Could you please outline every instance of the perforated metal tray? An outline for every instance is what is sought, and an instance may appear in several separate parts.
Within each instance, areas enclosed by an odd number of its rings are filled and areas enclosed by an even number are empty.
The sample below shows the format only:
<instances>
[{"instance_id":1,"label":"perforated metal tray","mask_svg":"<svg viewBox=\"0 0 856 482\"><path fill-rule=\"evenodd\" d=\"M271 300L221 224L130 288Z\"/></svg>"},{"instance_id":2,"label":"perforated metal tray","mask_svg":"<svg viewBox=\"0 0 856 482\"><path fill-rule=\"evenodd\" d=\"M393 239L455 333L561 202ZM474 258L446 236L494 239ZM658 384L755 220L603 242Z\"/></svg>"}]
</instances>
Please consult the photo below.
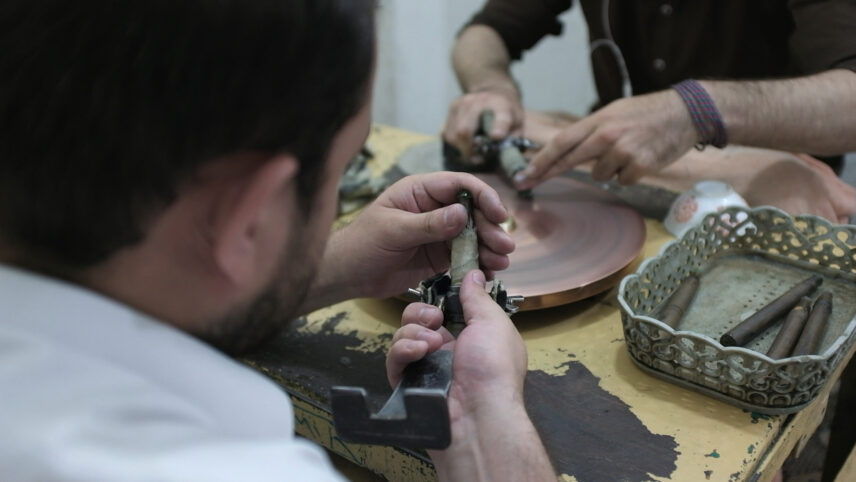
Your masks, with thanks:
<instances>
[{"instance_id":1,"label":"perforated metal tray","mask_svg":"<svg viewBox=\"0 0 856 482\"><path fill-rule=\"evenodd\" d=\"M709 216L679 239L664 246L659 255L646 261L621 283L618 296L628 352L639 367L656 376L750 410L771 414L791 413L799 410L816 397L856 339L856 226L833 225L815 216L792 217L776 208L731 208ZM782 324L774 325L744 347L723 347L718 340L721 335L810 274L820 274L824 279L821 289L833 291L833 310L817 354L774 360L765 355ZM656 313L684 278L692 274L700 275L699 289L677 328L673 329L655 318Z\"/></svg>"}]
</instances>

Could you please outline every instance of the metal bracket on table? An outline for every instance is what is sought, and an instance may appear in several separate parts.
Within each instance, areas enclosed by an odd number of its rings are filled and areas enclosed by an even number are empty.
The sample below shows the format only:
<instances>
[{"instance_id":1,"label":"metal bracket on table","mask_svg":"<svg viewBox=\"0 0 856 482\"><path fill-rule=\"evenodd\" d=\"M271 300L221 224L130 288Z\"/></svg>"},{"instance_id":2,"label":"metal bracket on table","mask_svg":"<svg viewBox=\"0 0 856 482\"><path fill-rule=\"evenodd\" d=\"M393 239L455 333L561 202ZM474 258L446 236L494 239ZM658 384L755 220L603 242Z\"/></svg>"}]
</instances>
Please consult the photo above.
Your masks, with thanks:
<instances>
[{"instance_id":1,"label":"metal bracket on table","mask_svg":"<svg viewBox=\"0 0 856 482\"><path fill-rule=\"evenodd\" d=\"M394 445L413 448L444 449L451 443L451 437L447 398L452 376L452 351L438 350L407 366L403 374L403 378L381 410L371 416L367 404L365 389L357 387L332 387L332 407L335 426L340 437L349 442L372 444Z\"/></svg>"},{"instance_id":2,"label":"metal bracket on table","mask_svg":"<svg viewBox=\"0 0 856 482\"><path fill-rule=\"evenodd\" d=\"M368 409L366 389L359 387L336 386L331 389L331 401L334 423L338 434L345 442L431 449L444 449L451 443L451 431L448 410L448 393L452 378L452 351L438 350L407 366L401 381L378 413L372 415ZM447 274L441 274L420 283L420 291L414 290L410 294L420 296L421 301L441 307L447 319L447 327L456 337L464 325L457 289L451 285L451 277ZM490 295L509 315L518 311L517 303L523 300L523 296L508 296L500 281L495 281Z\"/></svg>"}]
</instances>

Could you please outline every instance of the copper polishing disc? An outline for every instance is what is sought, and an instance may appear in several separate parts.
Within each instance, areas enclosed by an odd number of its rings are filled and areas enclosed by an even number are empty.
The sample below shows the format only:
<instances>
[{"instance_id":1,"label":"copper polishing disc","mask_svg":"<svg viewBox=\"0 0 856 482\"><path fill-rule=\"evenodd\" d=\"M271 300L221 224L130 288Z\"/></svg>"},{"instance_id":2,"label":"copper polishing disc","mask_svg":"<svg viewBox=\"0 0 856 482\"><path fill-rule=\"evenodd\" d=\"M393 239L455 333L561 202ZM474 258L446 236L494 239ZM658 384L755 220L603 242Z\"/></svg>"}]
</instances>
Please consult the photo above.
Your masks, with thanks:
<instances>
[{"instance_id":1,"label":"copper polishing disc","mask_svg":"<svg viewBox=\"0 0 856 482\"><path fill-rule=\"evenodd\" d=\"M573 302L607 290L619 282L625 268L634 260L643 247L646 233L644 221L638 212L611 193L569 178L555 177L535 187L533 199L521 199L504 179L495 174L477 174L497 191L510 213L510 220L506 228L516 243L516 249L510 256L510 267L496 276L504 282L508 295L523 295L526 299L520 306L521 310L540 309Z\"/></svg>"}]
</instances>

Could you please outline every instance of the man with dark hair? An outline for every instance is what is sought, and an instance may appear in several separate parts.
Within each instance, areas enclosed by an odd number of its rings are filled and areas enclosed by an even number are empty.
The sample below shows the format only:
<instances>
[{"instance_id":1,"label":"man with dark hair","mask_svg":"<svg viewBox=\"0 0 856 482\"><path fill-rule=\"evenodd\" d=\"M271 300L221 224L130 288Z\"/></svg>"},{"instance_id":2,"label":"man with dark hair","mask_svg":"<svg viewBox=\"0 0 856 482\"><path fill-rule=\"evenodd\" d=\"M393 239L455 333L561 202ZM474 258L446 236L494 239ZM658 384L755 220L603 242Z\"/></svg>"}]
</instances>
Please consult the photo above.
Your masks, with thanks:
<instances>
[{"instance_id":1,"label":"man with dark hair","mask_svg":"<svg viewBox=\"0 0 856 482\"><path fill-rule=\"evenodd\" d=\"M470 189L478 209L481 262L487 272L506 268L513 243L499 226L507 214L494 191L472 176L449 173L409 178L394 185L345 228L330 236L338 178L367 135L374 52L374 6L371 0L170 0L122 1L11 0L0 4L0 398L0 475L9 480L315 480L337 478L321 450L294 437L292 413L287 397L270 381L224 355L243 352L263 342L293 316L354 296L389 296L449 266L447 244L466 224L466 211L453 200L460 189ZM407 363L443 346L456 352L451 399L453 450L434 454L439 474L450 477L530 480L554 478L548 459L521 402L526 359L520 334L484 291L484 273L469 272L461 294L468 326L454 344L444 336L437 310L417 303L408 308L387 365L390 378L395 381Z\"/></svg>"}]
</instances>

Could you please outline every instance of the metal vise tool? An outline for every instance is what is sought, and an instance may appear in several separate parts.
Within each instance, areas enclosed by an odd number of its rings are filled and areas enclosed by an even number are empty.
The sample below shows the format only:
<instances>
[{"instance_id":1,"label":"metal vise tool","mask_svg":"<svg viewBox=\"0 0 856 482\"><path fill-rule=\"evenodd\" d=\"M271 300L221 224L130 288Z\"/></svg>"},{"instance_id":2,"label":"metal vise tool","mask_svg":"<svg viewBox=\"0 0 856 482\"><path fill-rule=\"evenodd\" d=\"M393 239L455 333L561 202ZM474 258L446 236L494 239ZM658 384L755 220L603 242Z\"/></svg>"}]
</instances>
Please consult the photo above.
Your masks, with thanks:
<instances>
[{"instance_id":1,"label":"metal vise tool","mask_svg":"<svg viewBox=\"0 0 856 482\"><path fill-rule=\"evenodd\" d=\"M334 422L338 435L347 442L431 449L444 449L451 443L451 430L448 409L448 393L452 378L452 351L438 350L407 366L401 381L378 413L369 414L365 388L337 386L331 388L331 402ZM444 324L456 338L465 325L459 292L463 278L468 271L478 268L478 244L473 215L472 194L462 190L457 199L467 208L469 219L465 229L453 240L450 272L437 275L420 283L419 290L411 290L421 301L438 307L444 312ZM517 311L516 303L524 298L517 296L508 297L500 281L494 280L490 295L510 315Z\"/></svg>"}]
</instances>

